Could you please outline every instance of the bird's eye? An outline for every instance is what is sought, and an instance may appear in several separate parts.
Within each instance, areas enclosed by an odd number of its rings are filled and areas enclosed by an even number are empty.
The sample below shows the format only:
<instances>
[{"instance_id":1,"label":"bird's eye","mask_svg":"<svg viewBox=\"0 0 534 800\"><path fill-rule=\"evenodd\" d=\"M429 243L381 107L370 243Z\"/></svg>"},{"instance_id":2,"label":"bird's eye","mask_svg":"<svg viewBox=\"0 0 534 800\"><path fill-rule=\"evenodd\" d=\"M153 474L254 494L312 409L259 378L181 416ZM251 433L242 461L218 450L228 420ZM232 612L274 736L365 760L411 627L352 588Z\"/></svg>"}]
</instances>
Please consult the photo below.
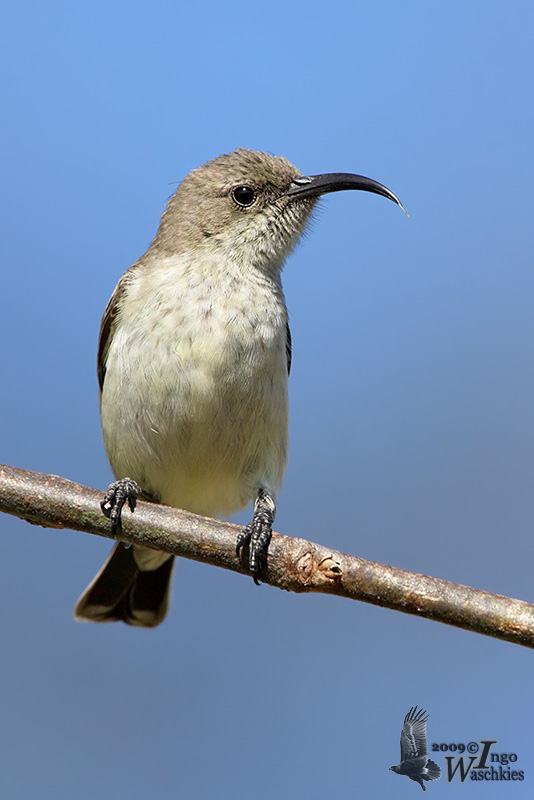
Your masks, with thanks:
<instances>
[{"instance_id":1,"label":"bird's eye","mask_svg":"<svg viewBox=\"0 0 534 800\"><path fill-rule=\"evenodd\" d=\"M241 185L233 188L232 193L232 197L236 204L242 207L250 207L256 199L256 193L254 189L247 185Z\"/></svg>"}]
</instances>

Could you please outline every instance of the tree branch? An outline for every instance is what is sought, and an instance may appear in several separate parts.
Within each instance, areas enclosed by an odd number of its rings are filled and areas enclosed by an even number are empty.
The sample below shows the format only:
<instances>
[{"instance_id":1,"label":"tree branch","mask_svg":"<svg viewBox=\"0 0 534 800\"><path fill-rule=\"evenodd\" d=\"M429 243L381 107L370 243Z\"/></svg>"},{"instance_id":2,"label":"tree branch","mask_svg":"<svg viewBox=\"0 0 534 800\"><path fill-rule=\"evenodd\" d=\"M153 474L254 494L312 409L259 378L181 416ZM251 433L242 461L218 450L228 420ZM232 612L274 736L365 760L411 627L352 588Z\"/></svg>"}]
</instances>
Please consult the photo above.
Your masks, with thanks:
<instances>
[{"instance_id":1,"label":"tree branch","mask_svg":"<svg viewBox=\"0 0 534 800\"><path fill-rule=\"evenodd\" d=\"M296 592L320 592L342 596L416 615L525 646L534 649L534 605L446 581L372 562L336 551L303 539L274 534L269 551L268 574L262 581L272 586ZM0 465L0 510L44 527L75 529L111 539L110 525L99 509L103 493L58 477ZM140 502L134 514L124 512L122 540L239 572L247 573L236 557L235 548L239 526L198 516L173 508Z\"/></svg>"}]
</instances>

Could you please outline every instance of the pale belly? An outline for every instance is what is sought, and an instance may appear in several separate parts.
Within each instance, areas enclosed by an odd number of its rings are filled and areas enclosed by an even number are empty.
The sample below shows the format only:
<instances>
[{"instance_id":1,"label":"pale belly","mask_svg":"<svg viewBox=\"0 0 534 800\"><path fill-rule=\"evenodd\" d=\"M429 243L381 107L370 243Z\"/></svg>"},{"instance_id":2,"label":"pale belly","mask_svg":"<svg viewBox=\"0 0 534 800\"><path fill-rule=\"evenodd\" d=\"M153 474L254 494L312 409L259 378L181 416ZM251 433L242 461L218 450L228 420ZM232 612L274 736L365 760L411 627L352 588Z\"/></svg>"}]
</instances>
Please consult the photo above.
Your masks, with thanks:
<instances>
[{"instance_id":1,"label":"pale belly","mask_svg":"<svg viewBox=\"0 0 534 800\"><path fill-rule=\"evenodd\" d=\"M209 516L229 515L249 504L260 486L274 495L280 487L287 457L287 369L284 334L255 342L244 350L241 342L226 341L224 347L216 348L211 341L180 340L171 346L153 335L148 350L146 339L126 340L117 335L108 355L107 368L101 400L102 427L107 454L116 478L131 477L147 492L162 503Z\"/></svg>"}]
</instances>

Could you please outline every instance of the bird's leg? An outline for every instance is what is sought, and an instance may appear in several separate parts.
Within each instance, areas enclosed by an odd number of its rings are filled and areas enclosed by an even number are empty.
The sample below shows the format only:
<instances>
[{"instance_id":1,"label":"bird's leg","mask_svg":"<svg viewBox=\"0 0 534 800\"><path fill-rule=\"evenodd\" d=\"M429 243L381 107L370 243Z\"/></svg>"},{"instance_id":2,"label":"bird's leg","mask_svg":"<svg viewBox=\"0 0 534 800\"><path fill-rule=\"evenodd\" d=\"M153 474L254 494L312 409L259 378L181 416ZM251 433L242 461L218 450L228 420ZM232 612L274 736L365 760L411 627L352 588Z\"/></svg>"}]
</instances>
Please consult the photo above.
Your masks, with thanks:
<instances>
[{"instance_id":1,"label":"bird's leg","mask_svg":"<svg viewBox=\"0 0 534 800\"><path fill-rule=\"evenodd\" d=\"M115 536L121 531L121 515L123 506L127 503L132 513L134 512L139 494L142 491L135 481L127 477L110 484L103 500L100 505L104 515L110 519L113 536Z\"/></svg>"},{"instance_id":2,"label":"bird's leg","mask_svg":"<svg viewBox=\"0 0 534 800\"><path fill-rule=\"evenodd\" d=\"M267 566L267 554L272 534L272 527L274 520L276 507L273 497L261 487L258 491L254 505L254 512L252 521L248 524L238 536L236 548L237 557L241 558L242 551L248 544L249 556L249 569L255 583L259 585L258 575Z\"/></svg>"}]
</instances>

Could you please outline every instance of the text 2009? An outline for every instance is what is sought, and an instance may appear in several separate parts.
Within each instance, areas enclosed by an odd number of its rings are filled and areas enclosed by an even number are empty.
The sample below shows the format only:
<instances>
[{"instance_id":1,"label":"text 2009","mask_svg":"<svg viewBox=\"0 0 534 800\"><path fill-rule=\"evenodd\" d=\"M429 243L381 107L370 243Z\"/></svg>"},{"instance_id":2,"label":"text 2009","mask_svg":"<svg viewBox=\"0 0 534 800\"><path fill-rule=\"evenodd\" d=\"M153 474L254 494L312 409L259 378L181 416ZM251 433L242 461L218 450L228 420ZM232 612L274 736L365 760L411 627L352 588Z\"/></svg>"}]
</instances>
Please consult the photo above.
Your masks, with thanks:
<instances>
[{"instance_id":1,"label":"text 2009","mask_svg":"<svg viewBox=\"0 0 534 800\"><path fill-rule=\"evenodd\" d=\"M463 743L432 743L432 752L456 752L463 753L467 751L467 746Z\"/></svg>"}]
</instances>

